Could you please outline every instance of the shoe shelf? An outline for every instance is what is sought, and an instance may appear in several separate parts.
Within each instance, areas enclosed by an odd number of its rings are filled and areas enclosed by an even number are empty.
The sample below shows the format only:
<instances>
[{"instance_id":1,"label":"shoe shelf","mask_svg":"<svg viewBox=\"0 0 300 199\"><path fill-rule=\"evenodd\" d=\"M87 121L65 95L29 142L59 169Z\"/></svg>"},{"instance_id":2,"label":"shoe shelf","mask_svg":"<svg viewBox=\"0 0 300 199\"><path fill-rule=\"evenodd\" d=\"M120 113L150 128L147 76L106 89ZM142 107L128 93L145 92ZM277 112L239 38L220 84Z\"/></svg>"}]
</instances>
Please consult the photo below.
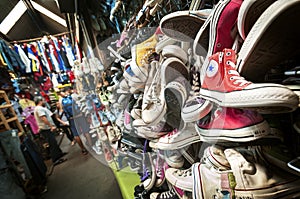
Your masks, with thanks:
<instances>
[{"instance_id":1,"label":"shoe shelf","mask_svg":"<svg viewBox=\"0 0 300 199\"><path fill-rule=\"evenodd\" d=\"M11 103L5 91L1 90L0 91L0 99L2 103L6 102L5 103L4 105L0 105L0 132L2 132L17 128L19 136L23 134L24 130L20 122L19 121L14 109L13 108ZM8 119L4 114L3 111L4 110L7 109L9 109L10 114Z\"/></svg>"}]
</instances>

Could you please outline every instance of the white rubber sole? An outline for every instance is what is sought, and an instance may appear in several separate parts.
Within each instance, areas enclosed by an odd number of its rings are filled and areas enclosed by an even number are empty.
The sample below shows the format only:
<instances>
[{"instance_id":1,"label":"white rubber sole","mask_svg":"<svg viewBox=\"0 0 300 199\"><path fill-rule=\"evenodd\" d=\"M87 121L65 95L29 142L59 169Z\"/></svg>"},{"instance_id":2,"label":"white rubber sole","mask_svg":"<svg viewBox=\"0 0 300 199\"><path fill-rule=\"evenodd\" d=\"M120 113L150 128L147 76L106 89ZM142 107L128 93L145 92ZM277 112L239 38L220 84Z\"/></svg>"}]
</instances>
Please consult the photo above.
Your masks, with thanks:
<instances>
[{"instance_id":1,"label":"white rubber sole","mask_svg":"<svg viewBox=\"0 0 300 199\"><path fill-rule=\"evenodd\" d=\"M225 107L242 108L246 108L250 109L255 110L261 113L266 114L282 113L291 112L298 108L299 101L299 97L292 91L286 87L276 84L258 84L250 88L238 91L234 91L226 93L216 91L208 90L201 88L200 91L200 96L206 99Z\"/></svg>"},{"instance_id":2,"label":"white rubber sole","mask_svg":"<svg viewBox=\"0 0 300 199\"><path fill-rule=\"evenodd\" d=\"M262 13L264 11L273 3L277 0L247 0L242 3L242 4L240 8L238 16L237 25L239 33L244 41L246 37L255 23Z\"/></svg>"},{"instance_id":3,"label":"white rubber sole","mask_svg":"<svg viewBox=\"0 0 300 199\"><path fill-rule=\"evenodd\" d=\"M243 77L253 82L263 82L266 74L272 67L293 56L299 52L300 34L300 26L299 22L300 14L300 0L292 0L288 1L284 0L277 0L264 11L251 29L244 42L240 50L237 62L237 69Z\"/></svg>"}]
</instances>

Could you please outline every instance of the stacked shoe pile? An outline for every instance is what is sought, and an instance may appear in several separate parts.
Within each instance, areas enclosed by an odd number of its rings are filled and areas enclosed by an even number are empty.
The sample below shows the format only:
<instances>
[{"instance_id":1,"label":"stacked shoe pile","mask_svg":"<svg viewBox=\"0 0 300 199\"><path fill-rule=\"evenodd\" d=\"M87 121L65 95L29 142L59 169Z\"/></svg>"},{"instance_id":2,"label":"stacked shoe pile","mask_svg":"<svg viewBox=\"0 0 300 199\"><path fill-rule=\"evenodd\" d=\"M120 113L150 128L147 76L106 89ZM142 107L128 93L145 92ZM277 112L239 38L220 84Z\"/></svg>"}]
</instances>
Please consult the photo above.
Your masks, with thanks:
<instances>
[{"instance_id":1,"label":"stacked shoe pile","mask_svg":"<svg viewBox=\"0 0 300 199\"><path fill-rule=\"evenodd\" d=\"M205 149L200 162L194 164L188 169L180 169L170 168L166 170L166 180L174 186L191 193L193 198L298 198L300 193L299 177L287 167L286 158L281 160L274 156L274 152L261 150L262 147L286 141L281 133L265 120L266 115L291 114L298 108L299 98L294 92L287 87L280 84L270 83L264 83L265 76L269 70L299 52L295 44L299 39L296 35L300 32L299 28L294 29L290 27L291 23L299 23L291 19L300 9L300 1L291 1L229 0L220 0L204 23L201 15L190 12L177 12L163 18L161 24L163 32L173 38L183 41L195 39L193 48L200 73L201 87L198 93L194 91L182 110L183 119L189 123L196 121L195 128L199 135L201 141L211 145ZM156 198L176 198L180 195L165 197L165 193L155 194ZM192 22L197 22L199 28L196 32L189 28ZM233 32L237 21L238 32ZM291 137L293 132L287 132ZM172 188L169 192L174 192Z\"/></svg>"},{"instance_id":2,"label":"stacked shoe pile","mask_svg":"<svg viewBox=\"0 0 300 199\"><path fill-rule=\"evenodd\" d=\"M92 120L92 128L96 129L97 145L105 146L105 151L111 151L110 156L114 156L113 149L118 149L120 155L124 156L132 170L140 174L142 183L135 188L135 198L151 197L152 199L171 198L241 198L287 198L299 196L299 176L292 175L290 170L283 165L276 165L277 160L273 153L264 148L287 142L286 135L282 134L282 130L287 130L275 123L273 118L283 116L286 121L298 108L299 96L285 85L265 81L267 74L287 59L291 59L300 52L296 45L299 41L300 27L297 20L300 8L300 0L220 0L210 9L203 9L192 11L178 11L167 15L161 19L159 28L147 38L144 33L135 45L130 45L130 55L123 56L111 48L109 48L116 60L110 70L102 79L101 89L97 90L99 96L87 95L85 99L90 99L86 107L94 107L88 113ZM148 21L146 16L155 6L160 5L161 1L146 1L138 22L142 26ZM196 147L193 155L189 152ZM290 122L297 127L295 121ZM300 154L294 153L293 158ZM113 158L107 156L108 161Z\"/></svg>"}]
</instances>

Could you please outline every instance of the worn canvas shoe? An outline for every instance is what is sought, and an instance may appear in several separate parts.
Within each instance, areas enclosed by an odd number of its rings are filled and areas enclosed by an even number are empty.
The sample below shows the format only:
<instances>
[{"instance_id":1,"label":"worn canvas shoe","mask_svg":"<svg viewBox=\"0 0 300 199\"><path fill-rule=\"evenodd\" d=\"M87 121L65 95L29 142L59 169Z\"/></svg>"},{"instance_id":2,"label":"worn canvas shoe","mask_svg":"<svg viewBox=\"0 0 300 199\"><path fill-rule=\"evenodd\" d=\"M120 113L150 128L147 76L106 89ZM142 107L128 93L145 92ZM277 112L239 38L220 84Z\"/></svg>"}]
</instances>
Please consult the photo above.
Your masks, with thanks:
<instances>
[{"instance_id":1,"label":"worn canvas shoe","mask_svg":"<svg viewBox=\"0 0 300 199\"><path fill-rule=\"evenodd\" d=\"M206 50L208 57L217 52L221 51L225 48L231 48L234 42L236 36L236 32L234 30L236 23L237 18L240 7L243 1L241 0L220 0L216 5L213 10L210 14L205 22L201 27L195 38L193 46L194 51L196 55L204 55Z\"/></svg>"},{"instance_id":2,"label":"worn canvas shoe","mask_svg":"<svg viewBox=\"0 0 300 199\"><path fill-rule=\"evenodd\" d=\"M131 116L135 119L140 119L142 117L141 114L142 110L143 94L140 94L135 104L130 112Z\"/></svg>"},{"instance_id":3,"label":"worn canvas shoe","mask_svg":"<svg viewBox=\"0 0 300 199\"><path fill-rule=\"evenodd\" d=\"M299 178L271 165L266 165L258 155L251 150L247 149L242 150L238 149L230 149L232 148L224 150L225 157L230 165L230 169L226 170L221 170L217 167L205 162L196 163L192 165L193 185L193 193L195 197L203 199L210 198L253 198L257 199L268 198L294 198L295 195L299 196L300 186L296 185L300 180Z\"/></svg>"},{"instance_id":4,"label":"worn canvas shoe","mask_svg":"<svg viewBox=\"0 0 300 199\"><path fill-rule=\"evenodd\" d=\"M182 155L179 150L164 150L164 157L166 162L170 167L175 168L179 168L177 169L181 168L184 164L184 159Z\"/></svg>"},{"instance_id":5,"label":"worn canvas shoe","mask_svg":"<svg viewBox=\"0 0 300 199\"><path fill-rule=\"evenodd\" d=\"M192 168L187 169L185 170L172 168L168 168L165 173L167 181L174 186L186 191L192 192L193 187L193 183Z\"/></svg>"},{"instance_id":6,"label":"worn canvas shoe","mask_svg":"<svg viewBox=\"0 0 300 199\"><path fill-rule=\"evenodd\" d=\"M213 106L213 102L212 104L209 100L206 100L202 98L199 96L190 96L192 97L188 98L184 106L181 111L181 116L183 121L187 123L190 122L194 122L201 119L202 118L208 114L211 110Z\"/></svg>"},{"instance_id":7,"label":"worn canvas shoe","mask_svg":"<svg viewBox=\"0 0 300 199\"><path fill-rule=\"evenodd\" d=\"M140 137L150 140L156 139L161 137L172 131L174 128L164 121L160 121L158 124L151 126L138 126L134 128L135 130L134 132Z\"/></svg>"},{"instance_id":8,"label":"worn canvas shoe","mask_svg":"<svg viewBox=\"0 0 300 199\"><path fill-rule=\"evenodd\" d=\"M183 129L179 130L176 129L169 133L163 136L157 140L150 141L149 146L153 148L157 148L163 150L171 150L180 149L184 147L200 141L200 138L196 131L194 127L194 123L188 123Z\"/></svg>"},{"instance_id":9,"label":"worn canvas shoe","mask_svg":"<svg viewBox=\"0 0 300 199\"><path fill-rule=\"evenodd\" d=\"M268 124L261 115L254 111L249 110L237 109L233 108L219 107L206 117L198 121L195 126L196 129L199 134L201 141L212 143L225 142L246 142L253 141L258 139L275 137L271 132L271 130Z\"/></svg>"},{"instance_id":10,"label":"worn canvas shoe","mask_svg":"<svg viewBox=\"0 0 300 199\"><path fill-rule=\"evenodd\" d=\"M299 98L293 91L282 85L271 83L253 83L244 79L236 70L236 54L234 50L230 49L225 49L221 52L218 52L211 56L209 64L205 72L202 86L200 90L200 96L206 99L225 107L244 108L250 108L258 111L261 113L281 113L294 111L298 106L299 102Z\"/></svg>"},{"instance_id":11,"label":"worn canvas shoe","mask_svg":"<svg viewBox=\"0 0 300 199\"><path fill-rule=\"evenodd\" d=\"M150 190L155 185L156 179L155 167L153 162L151 154L148 152L143 154L143 175L141 177L141 182L143 183L145 190Z\"/></svg>"},{"instance_id":12,"label":"worn canvas shoe","mask_svg":"<svg viewBox=\"0 0 300 199\"><path fill-rule=\"evenodd\" d=\"M189 92L188 87L188 82L184 77L180 76L173 81L167 84L164 90L164 94L166 103L167 104L166 121L169 124L173 127L178 129L179 127L183 125L182 123L181 112L182 108L184 105L187 98L187 93Z\"/></svg>"},{"instance_id":13,"label":"worn canvas shoe","mask_svg":"<svg viewBox=\"0 0 300 199\"><path fill-rule=\"evenodd\" d=\"M153 54L155 51L155 47L158 41L158 35L155 34L149 38L141 43L140 43L136 45L132 46L131 51L132 56L132 60L130 63L131 68L135 75L139 77L142 81L146 81L146 80L148 76L148 71L150 66L148 60L152 53Z\"/></svg>"},{"instance_id":14,"label":"worn canvas shoe","mask_svg":"<svg viewBox=\"0 0 300 199\"><path fill-rule=\"evenodd\" d=\"M165 161L163 155L162 153L161 155L161 151L160 153L158 150L156 159L155 164L156 180L155 186L158 187L162 186L165 181L165 171L168 167L168 166Z\"/></svg>"},{"instance_id":15,"label":"worn canvas shoe","mask_svg":"<svg viewBox=\"0 0 300 199\"><path fill-rule=\"evenodd\" d=\"M181 116L184 122L194 122L202 118L208 114L214 105L208 100L202 99L204 98L199 97L200 87L201 89L200 83L201 85L200 78L200 72L197 66L195 65L191 68L190 73L191 77L192 75L191 82L191 90L189 94L189 96L186 102L181 111Z\"/></svg>"},{"instance_id":16,"label":"worn canvas shoe","mask_svg":"<svg viewBox=\"0 0 300 199\"><path fill-rule=\"evenodd\" d=\"M161 121L164 116L166 112L166 105L164 97L164 93L163 91L165 86L166 85L162 83L162 81L160 73L160 69L158 69L152 82L148 89L147 93L145 93L143 101L142 110L142 119L146 124L150 125L154 125Z\"/></svg>"},{"instance_id":17,"label":"worn canvas shoe","mask_svg":"<svg viewBox=\"0 0 300 199\"><path fill-rule=\"evenodd\" d=\"M174 57L178 58L185 64L187 64L188 60L188 56L186 51L181 48L180 46L176 45L168 45L164 47L161 52L162 57L167 58Z\"/></svg>"},{"instance_id":18,"label":"worn canvas shoe","mask_svg":"<svg viewBox=\"0 0 300 199\"><path fill-rule=\"evenodd\" d=\"M254 24L260 16L270 5L276 1L277 0L244 0L241 6L238 14L237 23L238 30L241 37L245 40L247 36Z\"/></svg>"},{"instance_id":19,"label":"worn canvas shoe","mask_svg":"<svg viewBox=\"0 0 300 199\"><path fill-rule=\"evenodd\" d=\"M208 10L186 11L179 11L173 12L167 15L166 15L161 19L160 24L161 31L166 35L171 38L181 41L189 42L194 40L198 31L203 24L206 19L211 11L209 8Z\"/></svg>"},{"instance_id":20,"label":"worn canvas shoe","mask_svg":"<svg viewBox=\"0 0 300 199\"><path fill-rule=\"evenodd\" d=\"M239 56L237 62L237 71L244 77L253 82L263 82L266 74L271 68L290 58L299 53L298 43L300 42L299 33L300 35L300 27L297 20L300 16L300 2L296 0L287 1L283 0L277 0L266 9L257 20L251 29L246 38L239 52Z\"/></svg>"}]
</instances>

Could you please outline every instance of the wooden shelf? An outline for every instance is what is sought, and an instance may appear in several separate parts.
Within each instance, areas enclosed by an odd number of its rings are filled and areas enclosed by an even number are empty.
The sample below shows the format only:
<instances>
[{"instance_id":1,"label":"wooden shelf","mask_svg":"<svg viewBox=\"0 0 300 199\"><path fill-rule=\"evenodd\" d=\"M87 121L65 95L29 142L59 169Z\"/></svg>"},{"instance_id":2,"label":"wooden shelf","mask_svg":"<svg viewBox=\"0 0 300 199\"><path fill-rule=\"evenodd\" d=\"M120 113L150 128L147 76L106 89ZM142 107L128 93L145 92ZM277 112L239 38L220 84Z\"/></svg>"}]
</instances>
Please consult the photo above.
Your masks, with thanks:
<instances>
[{"instance_id":1,"label":"wooden shelf","mask_svg":"<svg viewBox=\"0 0 300 199\"><path fill-rule=\"evenodd\" d=\"M9 108L10 111L12 115L12 117L8 118L6 118L3 114L1 110L0 111L0 119L1 131L7 131L17 127L18 128L17 130L19 133L19 135L23 133L21 132L24 132L23 128L20 122L19 121L14 109L13 108L11 103L5 91L1 90L0 91L0 98L2 98L5 100L6 104L0 106L0 109ZM13 127L12 125L12 121L14 125Z\"/></svg>"},{"instance_id":2,"label":"wooden shelf","mask_svg":"<svg viewBox=\"0 0 300 199\"><path fill-rule=\"evenodd\" d=\"M12 107L12 104L7 104L3 105L0 105L0 109L3 109Z\"/></svg>"}]
</instances>

